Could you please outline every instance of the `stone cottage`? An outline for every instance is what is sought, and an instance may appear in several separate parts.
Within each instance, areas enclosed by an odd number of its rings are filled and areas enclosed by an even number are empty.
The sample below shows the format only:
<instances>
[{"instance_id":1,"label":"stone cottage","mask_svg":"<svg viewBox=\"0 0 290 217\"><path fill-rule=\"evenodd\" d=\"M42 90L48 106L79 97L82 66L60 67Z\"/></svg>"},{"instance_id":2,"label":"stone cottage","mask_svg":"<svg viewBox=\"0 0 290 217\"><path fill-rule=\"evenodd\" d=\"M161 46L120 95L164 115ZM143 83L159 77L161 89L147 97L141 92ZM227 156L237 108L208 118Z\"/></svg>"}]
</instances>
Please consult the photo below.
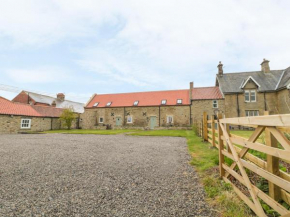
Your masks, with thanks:
<instances>
[{"instance_id":1,"label":"stone cottage","mask_svg":"<svg viewBox=\"0 0 290 217\"><path fill-rule=\"evenodd\" d=\"M225 108L225 117L239 117L263 115L264 111L269 111L270 114L283 114L290 113L290 99L289 95L290 81L290 67L282 70L270 70L269 61L264 59L261 65L261 70L259 71L228 73L223 73L223 65L221 62L218 66L218 73L216 76L216 85L220 90L223 95Z\"/></svg>"},{"instance_id":2,"label":"stone cottage","mask_svg":"<svg viewBox=\"0 0 290 217\"><path fill-rule=\"evenodd\" d=\"M189 89L178 90L143 92L112 94L94 94L91 99L87 104L85 108L85 112L81 115L81 127L85 129L127 128L156 129L164 129L171 128L180 129L189 128L195 119L202 116L203 111L206 110L210 114L214 114L215 111L224 109L223 97L218 87L213 87L193 88L193 82L190 82Z\"/></svg>"},{"instance_id":3,"label":"stone cottage","mask_svg":"<svg viewBox=\"0 0 290 217\"><path fill-rule=\"evenodd\" d=\"M61 128L61 124L59 120L59 116L61 115L63 109L38 106L16 103L12 102L0 96L0 134L25 132L29 132L50 130L59 129Z\"/></svg>"}]
</instances>

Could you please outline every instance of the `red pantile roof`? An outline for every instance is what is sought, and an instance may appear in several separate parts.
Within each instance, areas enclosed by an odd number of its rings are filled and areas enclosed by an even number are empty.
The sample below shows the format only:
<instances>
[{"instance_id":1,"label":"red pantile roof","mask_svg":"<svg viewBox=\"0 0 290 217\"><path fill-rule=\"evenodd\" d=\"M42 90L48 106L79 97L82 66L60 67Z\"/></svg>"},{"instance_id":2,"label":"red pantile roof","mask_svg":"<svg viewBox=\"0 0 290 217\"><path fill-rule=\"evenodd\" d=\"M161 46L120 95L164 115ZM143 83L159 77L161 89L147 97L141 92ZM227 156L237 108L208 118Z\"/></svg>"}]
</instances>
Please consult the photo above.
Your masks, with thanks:
<instances>
[{"instance_id":1,"label":"red pantile roof","mask_svg":"<svg viewBox=\"0 0 290 217\"><path fill-rule=\"evenodd\" d=\"M2 97L0 97L0 114L11 115L19 115L37 117L59 117L63 109L49 107L37 106L32 106L27 104L15 103L8 100Z\"/></svg>"},{"instance_id":2,"label":"red pantile roof","mask_svg":"<svg viewBox=\"0 0 290 217\"><path fill-rule=\"evenodd\" d=\"M99 103L97 107L106 107L107 102L112 102L111 106L109 107L128 107L133 106L133 105L135 101L139 101L138 106L157 106L161 105L161 101L163 100L167 100L166 106L167 105L177 105L177 99L182 99L182 105L188 105L190 104L189 95L189 90L171 90L167 91L163 91L141 92L130 93L110 94L102 94L98 95L96 94L89 103L88 102L87 108L91 108L93 107L95 103Z\"/></svg>"},{"instance_id":3,"label":"red pantile roof","mask_svg":"<svg viewBox=\"0 0 290 217\"><path fill-rule=\"evenodd\" d=\"M192 100L197 100L214 99L223 99L222 93L221 92L219 88L219 87L214 86L216 87L205 87L193 88L192 93Z\"/></svg>"},{"instance_id":4,"label":"red pantile roof","mask_svg":"<svg viewBox=\"0 0 290 217\"><path fill-rule=\"evenodd\" d=\"M33 116L37 117L41 117L42 115L40 114L29 105L24 104L14 103L2 97L0 97L0 114L15 115Z\"/></svg>"},{"instance_id":5,"label":"red pantile roof","mask_svg":"<svg viewBox=\"0 0 290 217\"><path fill-rule=\"evenodd\" d=\"M32 108L38 112L40 114L45 117L60 117L61 113L62 113L63 109L59 108L49 107L46 106L32 105Z\"/></svg>"}]
</instances>

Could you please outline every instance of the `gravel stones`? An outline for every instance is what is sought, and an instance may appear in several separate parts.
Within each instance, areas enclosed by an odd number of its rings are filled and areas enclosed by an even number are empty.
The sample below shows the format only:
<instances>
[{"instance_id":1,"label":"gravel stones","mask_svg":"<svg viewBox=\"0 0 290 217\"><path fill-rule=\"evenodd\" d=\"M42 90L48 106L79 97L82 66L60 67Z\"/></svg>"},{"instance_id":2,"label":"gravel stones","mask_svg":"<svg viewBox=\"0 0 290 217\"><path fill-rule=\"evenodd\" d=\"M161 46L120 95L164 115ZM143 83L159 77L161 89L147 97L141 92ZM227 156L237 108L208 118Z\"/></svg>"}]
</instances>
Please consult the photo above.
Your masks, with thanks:
<instances>
[{"instance_id":1,"label":"gravel stones","mask_svg":"<svg viewBox=\"0 0 290 217\"><path fill-rule=\"evenodd\" d=\"M78 135L56 134L43 134L27 135L0 135L0 216L210 216L214 215L209 206L204 199L204 190L193 167L189 165L190 157L188 152L185 138L163 137L142 137L119 135Z\"/></svg>"}]
</instances>

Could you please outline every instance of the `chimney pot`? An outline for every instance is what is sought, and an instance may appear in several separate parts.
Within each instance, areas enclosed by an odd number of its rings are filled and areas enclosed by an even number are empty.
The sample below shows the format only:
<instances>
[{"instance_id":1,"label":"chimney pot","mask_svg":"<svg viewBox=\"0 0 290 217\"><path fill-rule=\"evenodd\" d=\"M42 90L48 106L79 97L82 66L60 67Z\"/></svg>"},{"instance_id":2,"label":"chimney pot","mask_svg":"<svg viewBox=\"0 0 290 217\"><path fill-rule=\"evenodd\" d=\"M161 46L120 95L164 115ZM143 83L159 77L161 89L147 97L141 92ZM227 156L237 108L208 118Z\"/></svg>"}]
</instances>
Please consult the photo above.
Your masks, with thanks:
<instances>
[{"instance_id":1,"label":"chimney pot","mask_svg":"<svg viewBox=\"0 0 290 217\"><path fill-rule=\"evenodd\" d=\"M57 99L61 101L64 101L65 99L65 95L62 93L58 93L57 95Z\"/></svg>"},{"instance_id":2,"label":"chimney pot","mask_svg":"<svg viewBox=\"0 0 290 217\"><path fill-rule=\"evenodd\" d=\"M261 64L261 71L265 73L269 73L270 72L270 68L269 63L270 61L264 58L262 63Z\"/></svg>"},{"instance_id":3,"label":"chimney pot","mask_svg":"<svg viewBox=\"0 0 290 217\"><path fill-rule=\"evenodd\" d=\"M55 100L53 101L51 106L54 107L56 107L56 103Z\"/></svg>"},{"instance_id":4,"label":"chimney pot","mask_svg":"<svg viewBox=\"0 0 290 217\"><path fill-rule=\"evenodd\" d=\"M223 65L220 60L219 63L217 67L218 67L218 75L222 76L223 74Z\"/></svg>"}]
</instances>

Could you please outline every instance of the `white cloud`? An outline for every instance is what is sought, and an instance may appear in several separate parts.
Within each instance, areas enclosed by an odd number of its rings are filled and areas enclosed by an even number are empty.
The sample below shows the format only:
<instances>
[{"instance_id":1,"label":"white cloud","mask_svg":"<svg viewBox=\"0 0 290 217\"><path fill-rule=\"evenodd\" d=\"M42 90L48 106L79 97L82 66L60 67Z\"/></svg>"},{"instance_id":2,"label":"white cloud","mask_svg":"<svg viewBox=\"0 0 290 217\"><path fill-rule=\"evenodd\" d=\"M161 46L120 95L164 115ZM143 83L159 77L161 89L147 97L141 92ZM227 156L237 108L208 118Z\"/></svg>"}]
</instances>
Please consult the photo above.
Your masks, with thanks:
<instances>
[{"instance_id":1,"label":"white cloud","mask_svg":"<svg viewBox=\"0 0 290 217\"><path fill-rule=\"evenodd\" d=\"M48 67L39 67L41 68L33 69L10 69L6 70L6 72L7 76L11 78L14 81L18 83L41 83L60 82L67 81L69 78L68 74L62 69L58 68Z\"/></svg>"},{"instance_id":2,"label":"white cloud","mask_svg":"<svg viewBox=\"0 0 290 217\"><path fill-rule=\"evenodd\" d=\"M259 70L259 65L263 58L271 59L271 68L278 69L289 66L290 46L289 40L290 30L289 16L290 12L290 1L270 1L259 0L255 1L247 0L242 1L226 0L195 1L185 0L150 0L136 1L132 0L114 1L93 1L89 0L77 1L68 0L38 1L34 0L22 1L2 0L0 10L0 35L10 38L14 48L29 46L50 46L71 39L76 39L80 40L93 39L92 42L81 48L72 49L79 54L80 58L76 60L84 69L123 83L133 85L137 88L150 88L157 86L164 88L183 88L190 80L195 80L197 85L214 85L214 76L217 71L216 66L221 59L225 66L225 71L236 71ZM42 81L53 81L56 75L48 70L40 77L35 77L39 70L13 70L9 72L11 77L17 80L27 79L31 82ZM109 37L102 37L103 25L113 28L120 23L124 26ZM28 75L29 79L24 74Z\"/></svg>"}]
</instances>

